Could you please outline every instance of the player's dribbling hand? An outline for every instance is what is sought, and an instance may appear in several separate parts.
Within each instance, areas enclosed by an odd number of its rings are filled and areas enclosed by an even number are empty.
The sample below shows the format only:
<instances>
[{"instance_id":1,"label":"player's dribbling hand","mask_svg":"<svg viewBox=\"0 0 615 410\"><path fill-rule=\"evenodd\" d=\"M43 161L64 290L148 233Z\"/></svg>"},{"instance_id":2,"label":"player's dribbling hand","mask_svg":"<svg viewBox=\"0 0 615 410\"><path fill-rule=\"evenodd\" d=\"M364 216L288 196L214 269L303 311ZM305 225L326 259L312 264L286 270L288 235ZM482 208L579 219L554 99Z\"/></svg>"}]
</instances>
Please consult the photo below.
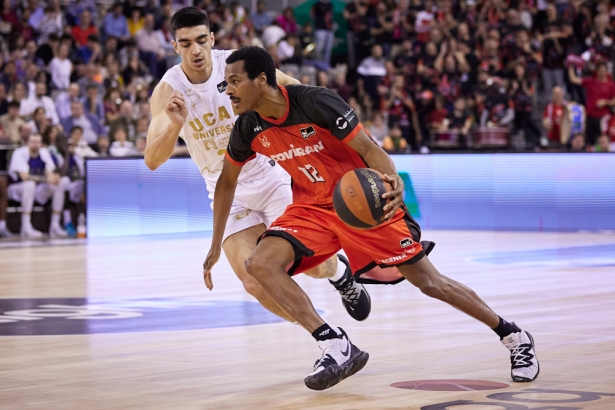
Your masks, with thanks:
<instances>
[{"instance_id":1,"label":"player's dribbling hand","mask_svg":"<svg viewBox=\"0 0 615 410\"><path fill-rule=\"evenodd\" d=\"M211 273L214 265L216 264L220 257L221 252L219 248L212 247L209 251L203 265L203 271L204 281L206 286L209 290L213 290L213 283Z\"/></svg>"},{"instance_id":2,"label":"player's dribbling hand","mask_svg":"<svg viewBox=\"0 0 615 410\"><path fill-rule=\"evenodd\" d=\"M386 213L384 217L385 221L391 219L396 212L398 208L402 205L403 199L403 192L404 184L399 175L395 174L391 176L384 174L383 176L383 180L389 183L393 190L386 193L381 196L385 199L390 199L383 209Z\"/></svg>"},{"instance_id":3,"label":"player's dribbling hand","mask_svg":"<svg viewBox=\"0 0 615 410\"><path fill-rule=\"evenodd\" d=\"M173 124L179 126L183 126L187 118L188 114L188 109L182 93L176 90L174 90L169 98L165 107L165 111L169 118Z\"/></svg>"}]
</instances>

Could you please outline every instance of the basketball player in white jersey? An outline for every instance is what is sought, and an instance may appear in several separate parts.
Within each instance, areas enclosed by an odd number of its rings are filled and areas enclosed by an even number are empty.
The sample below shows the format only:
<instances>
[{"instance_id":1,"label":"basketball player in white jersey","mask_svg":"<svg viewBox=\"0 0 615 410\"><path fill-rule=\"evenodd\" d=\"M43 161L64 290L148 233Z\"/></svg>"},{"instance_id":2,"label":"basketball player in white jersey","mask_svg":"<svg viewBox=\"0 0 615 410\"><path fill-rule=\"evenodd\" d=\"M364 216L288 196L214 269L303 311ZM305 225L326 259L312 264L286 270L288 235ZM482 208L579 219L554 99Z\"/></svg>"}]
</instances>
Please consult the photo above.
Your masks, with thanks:
<instances>
[{"instance_id":1,"label":"basketball player in white jersey","mask_svg":"<svg viewBox=\"0 0 615 410\"><path fill-rule=\"evenodd\" d=\"M178 10L171 20L171 28L174 38L173 47L182 58L182 62L168 70L154 91L151 100L152 120L148 130L145 163L153 171L172 156L179 136L183 138L191 157L204 177L211 199L222 168L223 160L233 126L237 117L225 92L227 84L224 78L225 61L232 51L212 50L214 43L214 34L210 32L207 14L193 6ZM231 266L243 284L245 289L270 311L291 322L297 321L275 304L256 281L246 272L244 263L271 222L281 215L292 200L290 177L283 169L268 158L260 155L245 166L238 180L237 192L222 240L222 247ZM370 297L363 286L355 282L347 261L342 255L338 255L341 264L335 256L305 274L317 278L327 278L341 294L343 304L350 315L357 320L365 320L371 311ZM277 70L277 82L281 85L299 82ZM213 285L208 269L204 266L204 278L207 287L211 290ZM220 249L212 249L215 255L215 260L219 259Z\"/></svg>"}]
</instances>

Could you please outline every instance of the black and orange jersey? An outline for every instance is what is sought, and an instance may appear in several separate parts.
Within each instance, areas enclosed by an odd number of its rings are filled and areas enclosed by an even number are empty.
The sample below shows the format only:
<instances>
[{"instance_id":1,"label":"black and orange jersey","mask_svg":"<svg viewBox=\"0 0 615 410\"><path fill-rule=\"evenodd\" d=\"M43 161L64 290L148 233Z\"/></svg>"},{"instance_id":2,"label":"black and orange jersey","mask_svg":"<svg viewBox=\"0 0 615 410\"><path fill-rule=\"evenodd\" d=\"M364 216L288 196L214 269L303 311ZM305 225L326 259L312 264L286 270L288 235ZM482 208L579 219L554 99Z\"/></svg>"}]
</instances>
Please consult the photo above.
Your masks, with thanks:
<instances>
[{"instance_id":1,"label":"black and orange jersey","mask_svg":"<svg viewBox=\"0 0 615 410\"><path fill-rule=\"evenodd\" d=\"M301 85L291 85L285 88L280 87L287 101L286 113L280 119L264 118L254 112L245 113L238 118L231 134L226 156L235 165L242 165L255 157L256 152L273 159L289 173L293 181L293 202L328 207L332 206L332 193L337 182L344 174L353 169L367 167L366 163L359 154L347 145L363 128L353 110L334 92L326 88Z\"/></svg>"}]
</instances>

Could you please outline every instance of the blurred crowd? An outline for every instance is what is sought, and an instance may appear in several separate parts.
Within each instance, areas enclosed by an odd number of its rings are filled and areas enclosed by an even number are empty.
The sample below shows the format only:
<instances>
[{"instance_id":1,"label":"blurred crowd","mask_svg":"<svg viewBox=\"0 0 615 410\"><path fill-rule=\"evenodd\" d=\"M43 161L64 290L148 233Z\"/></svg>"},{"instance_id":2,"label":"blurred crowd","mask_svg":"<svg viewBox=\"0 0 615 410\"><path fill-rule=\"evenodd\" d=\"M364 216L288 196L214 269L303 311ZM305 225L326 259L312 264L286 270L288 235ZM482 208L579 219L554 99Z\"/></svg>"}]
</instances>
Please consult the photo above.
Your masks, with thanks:
<instances>
[{"instance_id":1,"label":"blurred crowd","mask_svg":"<svg viewBox=\"0 0 615 410\"><path fill-rule=\"evenodd\" d=\"M34 203L53 202L50 232L60 237L75 231L65 210L70 203L83 203L83 183L85 158L139 156L143 154L150 117L149 96L166 69L180 61L172 46L170 19L176 9L193 4L208 12L217 47L225 50L253 44L269 50L279 68L306 84L330 87L352 106L375 140L390 153L485 149L528 151L578 151L606 152L615 150L615 86L613 75L615 3L609 0L350 0L346 3L311 0L309 15L298 19L292 7L277 12L260 0L253 11L238 3L219 0L128 0L117 4L102 0L1 0L0 5L0 237L6 233L6 199L22 202L22 233L37 235L28 223L32 205L23 206L23 197ZM36 186L14 184L26 183L29 171ZM28 162L25 174L18 168ZM186 152L178 145L177 154Z\"/></svg>"}]
</instances>

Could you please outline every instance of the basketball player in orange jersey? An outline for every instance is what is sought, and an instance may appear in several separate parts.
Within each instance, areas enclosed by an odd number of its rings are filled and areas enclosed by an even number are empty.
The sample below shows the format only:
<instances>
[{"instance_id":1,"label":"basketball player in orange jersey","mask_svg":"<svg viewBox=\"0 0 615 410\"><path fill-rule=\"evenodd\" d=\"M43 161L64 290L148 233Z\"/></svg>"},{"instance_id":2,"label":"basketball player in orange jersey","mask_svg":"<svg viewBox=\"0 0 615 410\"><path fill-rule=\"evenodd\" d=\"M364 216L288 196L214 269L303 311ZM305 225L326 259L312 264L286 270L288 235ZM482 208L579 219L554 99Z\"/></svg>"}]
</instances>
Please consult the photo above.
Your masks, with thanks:
<instances>
[{"instance_id":1,"label":"basketball player in orange jersey","mask_svg":"<svg viewBox=\"0 0 615 410\"><path fill-rule=\"evenodd\" d=\"M254 46L235 51L226 61L227 93L240 116L232 132L222 172L218 180L214 197L214 227L212 247L205 262L205 275L211 275L211 269L218 259L221 239L234 195L237 178L243 166L259 153L275 159L293 178L293 203L266 231L246 263L247 272L257 280L272 299L313 335L323 353L305 380L307 387L317 390L328 388L360 370L367 361L368 355L352 344L343 330L330 327L316 312L307 296L289 275L319 264L343 248L357 279L374 267L396 267L403 277L427 295L446 302L492 328L510 352L512 380L522 382L534 381L539 372L532 336L525 331L501 318L469 288L439 273L427 258L420 242L420 228L402 204L403 184L389 156L371 140L351 108L335 93L325 88L300 85L278 86L275 81L275 65L267 52ZM382 173L394 189L382 196L390 202L384 207L386 222L370 230L356 230L345 225L336 215L332 205L332 193L337 182L347 171L368 166ZM397 279L384 274L392 269L384 269L370 277L371 282L396 283Z\"/></svg>"},{"instance_id":2,"label":"basketball player in orange jersey","mask_svg":"<svg viewBox=\"0 0 615 410\"><path fill-rule=\"evenodd\" d=\"M227 94L224 76L226 59L232 52L227 50L212 50L215 35L209 30L208 14L194 7L185 7L176 12L171 20L171 28L174 39L172 43L175 50L182 58L182 62L169 69L154 90L151 101L152 120L148 130L147 145L144 154L145 163L153 171L170 158L174 151L179 137L183 137L191 157L200 170L211 197L222 167L225 151L233 125L237 118ZM244 169L239 178L240 194L234 201L222 242L227 259L248 292L270 311L291 322L296 321L274 303L257 282L245 272L244 261L251 253L259 236L264 232L269 223L281 215L292 200L292 195L289 176L273 160L260 156ZM341 294L343 303L348 313L356 320L364 320L370 313L371 305L368 293L361 284L356 283L344 257L340 255L340 264L335 256L306 273L312 277L327 278ZM281 84L298 83L293 78L277 71L277 79Z\"/></svg>"}]
</instances>

